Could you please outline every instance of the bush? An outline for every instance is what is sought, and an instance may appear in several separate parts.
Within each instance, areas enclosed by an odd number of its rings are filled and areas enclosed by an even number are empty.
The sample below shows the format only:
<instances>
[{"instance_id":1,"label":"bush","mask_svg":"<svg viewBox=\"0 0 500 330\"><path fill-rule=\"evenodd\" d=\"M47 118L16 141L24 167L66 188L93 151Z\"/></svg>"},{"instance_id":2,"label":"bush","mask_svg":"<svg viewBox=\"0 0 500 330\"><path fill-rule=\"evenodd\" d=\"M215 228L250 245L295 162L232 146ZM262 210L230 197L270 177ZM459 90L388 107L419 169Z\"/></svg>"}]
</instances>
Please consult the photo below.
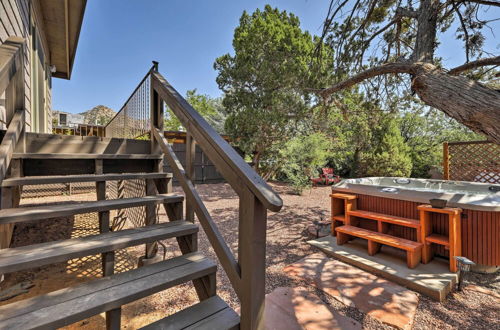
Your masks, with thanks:
<instances>
[{"instance_id":1,"label":"bush","mask_svg":"<svg viewBox=\"0 0 500 330\"><path fill-rule=\"evenodd\" d=\"M297 194L301 194L304 189L311 186L310 178L316 174L318 168L323 167L326 163L329 155L331 143L329 139L324 135L320 133L315 133L310 135L296 137L287 142L284 147L280 151L280 158L283 160L282 171L286 178L286 181L290 183Z\"/></svg>"}]
</instances>

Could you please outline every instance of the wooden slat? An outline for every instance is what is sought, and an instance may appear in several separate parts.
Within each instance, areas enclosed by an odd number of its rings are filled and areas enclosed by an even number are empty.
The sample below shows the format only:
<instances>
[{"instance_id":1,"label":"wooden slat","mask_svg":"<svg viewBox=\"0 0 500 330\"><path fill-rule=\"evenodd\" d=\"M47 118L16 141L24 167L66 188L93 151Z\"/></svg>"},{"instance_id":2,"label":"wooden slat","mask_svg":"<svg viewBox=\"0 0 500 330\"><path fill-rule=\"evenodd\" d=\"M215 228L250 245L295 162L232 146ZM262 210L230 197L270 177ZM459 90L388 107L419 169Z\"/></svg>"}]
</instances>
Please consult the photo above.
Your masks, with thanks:
<instances>
[{"instance_id":1,"label":"wooden slat","mask_svg":"<svg viewBox=\"0 0 500 330\"><path fill-rule=\"evenodd\" d=\"M128 159L132 160L137 159L160 159L163 157L161 155L149 154L103 154L81 153L52 153L48 154L38 153L14 153L12 158L29 159Z\"/></svg>"},{"instance_id":2,"label":"wooden slat","mask_svg":"<svg viewBox=\"0 0 500 330\"><path fill-rule=\"evenodd\" d=\"M389 223L414 228L420 227L420 221L412 219L400 217L384 214L373 212L361 210L352 210L354 211L349 211L349 215L354 216L375 220Z\"/></svg>"},{"instance_id":3,"label":"wooden slat","mask_svg":"<svg viewBox=\"0 0 500 330\"><path fill-rule=\"evenodd\" d=\"M165 330L190 329L216 329L221 330L234 329L238 329L239 321L239 317L219 296L214 296L179 312L141 328L141 330L154 330L158 329Z\"/></svg>"},{"instance_id":4,"label":"wooden slat","mask_svg":"<svg viewBox=\"0 0 500 330\"><path fill-rule=\"evenodd\" d=\"M96 235L88 236L65 240L30 245L14 248L0 250L0 273L8 273L12 272L64 261L72 259L120 249L127 247L169 238L189 235L198 232L198 227L190 222L182 221L175 221L166 223L156 224L151 226L128 229Z\"/></svg>"},{"instance_id":5,"label":"wooden slat","mask_svg":"<svg viewBox=\"0 0 500 330\"><path fill-rule=\"evenodd\" d=\"M167 81L162 75L157 72L153 71L151 75L152 79L152 85L161 97L203 149L209 145L213 148L219 157L211 159L223 176L227 177L221 168L229 166L240 182L244 183L257 197L264 205L268 209L276 212L280 210L283 204L281 198L272 189L204 119ZM221 157L224 162L218 162ZM238 184L238 182L233 182L232 185Z\"/></svg>"},{"instance_id":6,"label":"wooden slat","mask_svg":"<svg viewBox=\"0 0 500 330\"><path fill-rule=\"evenodd\" d=\"M334 193L330 194L330 197L341 199L353 200L358 198L357 197L356 195L355 195L340 193Z\"/></svg>"},{"instance_id":7,"label":"wooden slat","mask_svg":"<svg viewBox=\"0 0 500 330\"><path fill-rule=\"evenodd\" d=\"M105 200L92 202L78 203L73 203L58 205L46 205L6 209L0 210L0 224L21 222L26 221L47 219L51 218L68 216L85 213L107 211L118 209L137 207L152 203L156 204L169 202L174 203L182 202L184 197L182 195L168 194L162 195L148 196L137 198L129 198L114 200Z\"/></svg>"},{"instance_id":8,"label":"wooden slat","mask_svg":"<svg viewBox=\"0 0 500 330\"><path fill-rule=\"evenodd\" d=\"M345 222L345 215L343 214L338 214L340 215L336 215L332 216L332 219L343 222Z\"/></svg>"},{"instance_id":9,"label":"wooden slat","mask_svg":"<svg viewBox=\"0 0 500 330\"><path fill-rule=\"evenodd\" d=\"M22 66L22 51L24 40L18 37L9 37L0 47L0 94L2 94L18 72L23 69Z\"/></svg>"},{"instance_id":10,"label":"wooden slat","mask_svg":"<svg viewBox=\"0 0 500 330\"><path fill-rule=\"evenodd\" d=\"M11 160L13 156L13 152L17 143L21 136L23 129L25 118L25 112L22 110L17 110L14 115L2 140L0 146L0 183L5 177Z\"/></svg>"},{"instance_id":11,"label":"wooden slat","mask_svg":"<svg viewBox=\"0 0 500 330\"><path fill-rule=\"evenodd\" d=\"M450 245L450 242L448 237L443 235L435 234L431 234L425 238L426 242L428 242L443 245L447 247Z\"/></svg>"},{"instance_id":12,"label":"wooden slat","mask_svg":"<svg viewBox=\"0 0 500 330\"><path fill-rule=\"evenodd\" d=\"M123 173L121 174L103 174L73 175L51 176L31 176L5 179L1 184L2 187L10 187L24 185L41 185L59 183L93 182L104 181L133 180L131 179L155 179L172 178L172 173Z\"/></svg>"},{"instance_id":13,"label":"wooden slat","mask_svg":"<svg viewBox=\"0 0 500 330\"><path fill-rule=\"evenodd\" d=\"M389 235L375 232L357 227L346 225L335 228L338 231L350 235L373 241L379 243L392 246L398 248L406 250L415 250L421 247L423 244L408 240L399 238Z\"/></svg>"},{"instance_id":14,"label":"wooden slat","mask_svg":"<svg viewBox=\"0 0 500 330\"><path fill-rule=\"evenodd\" d=\"M123 305L160 291L216 272L216 264L199 253L192 253L154 264L82 284L6 305L0 307L0 329L21 329L58 328L109 310L115 309Z\"/></svg>"},{"instance_id":15,"label":"wooden slat","mask_svg":"<svg viewBox=\"0 0 500 330\"><path fill-rule=\"evenodd\" d=\"M190 202L210 242L236 293L240 292L239 288L241 279L239 266L216 225L209 213L201 198L195 188L193 183L188 179L184 169L172 148L168 143L165 137L156 129L153 132L154 136L165 155L170 167L173 171L175 176L179 181L186 195L186 197Z\"/></svg>"}]
</instances>

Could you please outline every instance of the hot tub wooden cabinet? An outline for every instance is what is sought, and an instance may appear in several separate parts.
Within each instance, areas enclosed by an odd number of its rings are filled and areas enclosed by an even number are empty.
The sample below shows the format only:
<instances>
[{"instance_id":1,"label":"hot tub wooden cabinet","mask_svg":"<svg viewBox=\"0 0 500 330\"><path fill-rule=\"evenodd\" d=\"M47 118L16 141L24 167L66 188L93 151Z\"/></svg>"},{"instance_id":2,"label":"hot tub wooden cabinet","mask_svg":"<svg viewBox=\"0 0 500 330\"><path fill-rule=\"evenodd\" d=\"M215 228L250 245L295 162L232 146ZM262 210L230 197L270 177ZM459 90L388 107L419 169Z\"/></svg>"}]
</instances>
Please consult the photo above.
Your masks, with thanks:
<instances>
[{"instance_id":1,"label":"hot tub wooden cabinet","mask_svg":"<svg viewBox=\"0 0 500 330\"><path fill-rule=\"evenodd\" d=\"M458 237L455 243L460 255L465 256L479 265L488 266L500 266L500 185L496 185L481 183L399 178L364 178L360 179L347 179L332 187L332 234L336 236L335 228L346 223L346 217L342 204L349 202L348 208L367 212L368 216L363 216L363 212L360 212L361 217L354 217L348 221L350 225L354 224L362 228L425 244L433 239L422 242L420 221L419 206L429 204L429 200L434 198L447 199L449 208L455 208L460 210L457 220L458 226L456 230ZM427 216L434 237L450 237L450 219L448 213L429 212ZM450 258L450 245L441 242L431 243L425 246L435 255ZM387 222L378 221L370 214L388 215ZM407 223L390 222L391 216L397 219L405 219ZM429 261L428 249L424 254L424 262ZM338 194L343 195L343 199L333 197ZM345 196L355 196L355 200L351 199ZM450 267L454 272L456 267Z\"/></svg>"}]
</instances>

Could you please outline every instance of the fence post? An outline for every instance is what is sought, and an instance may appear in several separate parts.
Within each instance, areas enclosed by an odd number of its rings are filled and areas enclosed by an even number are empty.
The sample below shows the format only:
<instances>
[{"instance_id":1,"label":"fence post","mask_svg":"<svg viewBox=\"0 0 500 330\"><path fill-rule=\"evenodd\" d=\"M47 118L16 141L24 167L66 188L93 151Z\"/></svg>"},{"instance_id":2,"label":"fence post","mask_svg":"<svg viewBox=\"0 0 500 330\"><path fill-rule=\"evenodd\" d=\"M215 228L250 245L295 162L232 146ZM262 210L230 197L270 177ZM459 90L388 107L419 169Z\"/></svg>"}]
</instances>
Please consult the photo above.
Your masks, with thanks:
<instances>
[{"instance_id":1,"label":"fence post","mask_svg":"<svg viewBox=\"0 0 500 330\"><path fill-rule=\"evenodd\" d=\"M263 325L265 294L265 273L266 251L266 234L267 212L265 208L259 200L254 196L252 192L246 189L240 197L239 210L239 226L238 261L241 271L240 303L241 301L241 329L246 330L260 329Z\"/></svg>"},{"instance_id":2,"label":"fence post","mask_svg":"<svg viewBox=\"0 0 500 330\"><path fill-rule=\"evenodd\" d=\"M443 179L446 180L450 180L449 175L449 147L448 142L444 142L443 145Z\"/></svg>"}]
</instances>

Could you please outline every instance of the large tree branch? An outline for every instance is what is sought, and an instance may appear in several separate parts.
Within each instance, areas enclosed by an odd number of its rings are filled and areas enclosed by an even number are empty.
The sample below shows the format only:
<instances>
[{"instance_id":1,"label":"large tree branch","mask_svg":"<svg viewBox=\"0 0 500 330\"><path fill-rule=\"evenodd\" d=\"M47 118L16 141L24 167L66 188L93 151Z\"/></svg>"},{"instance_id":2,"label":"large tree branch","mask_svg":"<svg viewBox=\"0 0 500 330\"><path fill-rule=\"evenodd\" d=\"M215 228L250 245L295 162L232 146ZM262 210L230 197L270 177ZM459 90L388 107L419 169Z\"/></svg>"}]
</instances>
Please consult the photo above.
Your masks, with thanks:
<instances>
[{"instance_id":1,"label":"large tree branch","mask_svg":"<svg viewBox=\"0 0 500 330\"><path fill-rule=\"evenodd\" d=\"M382 75L389 74L403 73L414 74L417 70L424 63L412 63L398 62L389 63L368 69L328 88L323 89L318 91L321 96L325 98L332 94L341 90L349 88L367 79Z\"/></svg>"},{"instance_id":2,"label":"large tree branch","mask_svg":"<svg viewBox=\"0 0 500 330\"><path fill-rule=\"evenodd\" d=\"M496 0L452 0L452 2L459 3L475 3L485 5L495 6L500 7L500 1Z\"/></svg>"},{"instance_id":3,"label":"large tree branch","mask_svg":"<svg viewBox=\"0 0 500 330\"><path fill-rule=\"evenodd\" d=\"M453 75L457 75L465 71L466 71L480 67L494 65L500 65L500 56L495 56L497 57L485 58L481 59L463 64L448 71L448 74Z\"/></svg>"},{"instance_id":4,"label":"large tree branch","mask_svg":"<svg viewBox=\"0 0 500 330\"><path fill-rule=\"evenodd\" d=\"M464 77L450 74L430 63L414 62L394 62L375 67L364 71L348 79L322 90L314 91L325 99L331 99L332 94L341 90L349 88L365 80L382 75L403 73L411 75L411 88L425 104L440 110L468 127L474 131L485 135L495 142L500 144L500 93L482 84ZM495 64L500 61L500 57L470 62L462 66L469 68L478 66ZM454 68L455 72L467 70L459 68Z\"/></svg>"}]
</instances>

